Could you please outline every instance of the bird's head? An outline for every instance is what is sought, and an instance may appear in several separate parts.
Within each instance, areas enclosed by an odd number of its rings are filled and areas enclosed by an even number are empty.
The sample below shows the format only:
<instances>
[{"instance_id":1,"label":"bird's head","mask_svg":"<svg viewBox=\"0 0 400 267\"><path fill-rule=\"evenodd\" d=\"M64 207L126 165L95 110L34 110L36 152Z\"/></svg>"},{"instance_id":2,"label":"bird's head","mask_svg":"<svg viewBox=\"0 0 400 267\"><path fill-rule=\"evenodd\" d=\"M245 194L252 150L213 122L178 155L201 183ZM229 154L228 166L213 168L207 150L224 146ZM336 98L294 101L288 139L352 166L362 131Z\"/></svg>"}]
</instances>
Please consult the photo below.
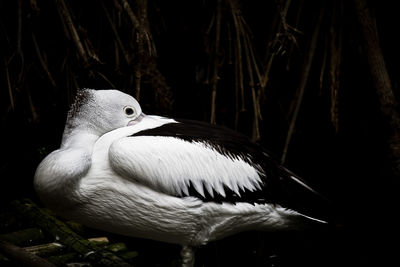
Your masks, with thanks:
<instances>
[{"instance_id":1,"label":"bird's head","mask_svg":"<svg viewBox=\"0 0 400 267\"><path fill-rule=\"evenodd\" d=\"M68 114L65 130L63 134L68 134L77 129L87 131L96 135L100 136L112 130L137 123L143 116L141 108L138 102L131 96L117 90L100 90L84 89L79 91L73 104Z\"/></svg>"}]
</instances>

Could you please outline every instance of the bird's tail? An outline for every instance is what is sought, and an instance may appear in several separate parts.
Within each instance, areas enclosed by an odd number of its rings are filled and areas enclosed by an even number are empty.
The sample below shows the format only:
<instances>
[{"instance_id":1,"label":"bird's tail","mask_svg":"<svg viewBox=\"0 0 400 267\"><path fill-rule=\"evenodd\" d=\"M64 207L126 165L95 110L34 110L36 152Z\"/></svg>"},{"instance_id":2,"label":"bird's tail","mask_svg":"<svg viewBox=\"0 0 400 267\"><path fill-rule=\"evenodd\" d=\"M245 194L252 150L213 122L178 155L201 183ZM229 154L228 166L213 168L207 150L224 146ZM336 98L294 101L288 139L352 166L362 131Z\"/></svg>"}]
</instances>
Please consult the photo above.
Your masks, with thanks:
<instances>
[{"instance_id":1,"label":"bird's tail","mask_svg":"<svg viewBox=\"0 0 400 267\"><path fill-rule=\"evenodd\" d=\"M330 223L334 221L335 214L333 202L316 190L308 183L303 180L303 179L286 168L281 165L280 170L281 174L282 190L285 197L283 201L285 206L298 212L307 218L320 223Z\"/></svg>"}]
</instances>

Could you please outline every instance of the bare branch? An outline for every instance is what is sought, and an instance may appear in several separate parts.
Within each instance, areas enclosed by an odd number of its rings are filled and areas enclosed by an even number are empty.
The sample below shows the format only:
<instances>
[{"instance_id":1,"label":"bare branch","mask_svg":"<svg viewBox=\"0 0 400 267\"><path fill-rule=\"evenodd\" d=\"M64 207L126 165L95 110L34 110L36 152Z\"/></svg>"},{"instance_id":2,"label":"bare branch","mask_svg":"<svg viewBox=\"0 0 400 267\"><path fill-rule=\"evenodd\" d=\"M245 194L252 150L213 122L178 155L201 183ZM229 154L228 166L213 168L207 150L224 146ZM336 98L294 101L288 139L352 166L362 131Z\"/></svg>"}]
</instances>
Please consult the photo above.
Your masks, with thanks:
<instances>
[{"instance_id":1,"label":"bare branch","mask_svg":"<svg viewBox=\"0 0 400 267\"><path fill-rule=\"evenodd\" d=\"M222 18L221 4L222 0L218 0L217 7L216 25L215 44L215 52L214 65L212 83L212 89L211 110L211 115L210 122L215 124L216 120L216 114L215 116L216 108L216 103L217 85L219 77L218 78L219 60L219 48L220 44L221 26L221 16Z\"/></svg>"},{"instance_id":2,"label":"bare branch","mask_svg":"<svg viewBox=\"0 0 400 267\"><path fill-rule=\"evenodd\" d=\"M103 10L106 15L108 21L110 25L116 39L116 42L121 50L128 65L129 65L131 60L129 55L126 51L123 45L119 35L116 27L113 21L112 20L110 15L106 7L105 6L104 1L101 1L101 3Z\"/></svg>"},{"instance_id":3,"label":"bare branch","mask_svg":"<svg viewBox=\"0 0 400 267\"><path fill-rule=\"evenodd\" d=\"M89 64L87 56L77 31L69 11L66 5L64 0L56 0L57 4L61 9L61 14L64 16L62 16L66 23L66 25L68 29L77 48L79 54L85 65L86 66Z\"/></svg>"},{"instance_id":4,"label":"bare branch","mask_svg":"<svg viewBox=\"0 0 400 267\"><path fill-rule=\"evenodd\" d=\"M310 71L312 63L316 48L320 27L321 22L324 14L324 8L321 8L321 10L313 33L311 39L308 53L306 55L304 61L300 83L299 88L299 93L295 109L289 127L288 132L285 143L281 159L282 164L285 162L289 146L291 139L295 126L297 118L302 102L305 89Z\"/></svg>"},{"instance_id":5,"label":"bare branch","mask_svg":"<svg viewBox=\"0 0 400 267\"><path fill-rule=\"evenodd\" d=\"M9 74L8 65L5 59L4 60L5 71L7 83L9 95L10 102L12 110L15 110L14 98L13 94L13 90L12 88Z\"/></svg>"},{"instance_id":6,"label":"bare branch","mask_svg":"<svg viewBox=\"0 0 400 267\"><path fill-rule=\"evenodd\" d=\"M40 63L42 67L46 73L49 80L53 87L57 87L57 86L54 79L53 78L45 61L42 56L39 48L38 45L35 34L33 32L32 34L32 40L34 44L35 50L39 59Z\"/></svg>"}]
</instances>

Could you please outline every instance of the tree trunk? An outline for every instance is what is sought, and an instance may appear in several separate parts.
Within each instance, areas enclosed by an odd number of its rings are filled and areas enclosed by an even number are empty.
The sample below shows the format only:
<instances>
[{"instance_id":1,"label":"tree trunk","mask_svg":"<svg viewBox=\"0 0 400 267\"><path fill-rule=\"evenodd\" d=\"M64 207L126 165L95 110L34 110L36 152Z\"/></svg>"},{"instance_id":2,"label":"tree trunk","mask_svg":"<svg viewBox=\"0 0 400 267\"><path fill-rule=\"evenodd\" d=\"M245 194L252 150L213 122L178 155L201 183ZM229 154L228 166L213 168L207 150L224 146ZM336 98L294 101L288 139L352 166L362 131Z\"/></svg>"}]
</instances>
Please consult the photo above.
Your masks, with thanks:
<instances>
[{"instance_id":1,"label":"tree trunk","mask_svg":"<svg viewBox=\"0 0 400 267\"><path fill-rule=\"evenodd\" d=\"M388 124L390 125L391 132L388 140L390 151L392 157L395 174L400 176L400 117L398 111L398 104L392 89L391 82L386 67L379 42L377 27L374 20L371 16L365 0L353 0L357 17L364 40L364 46L369 64L371 74L379 99L381 111Z\"/></svg>"}]
</instances>

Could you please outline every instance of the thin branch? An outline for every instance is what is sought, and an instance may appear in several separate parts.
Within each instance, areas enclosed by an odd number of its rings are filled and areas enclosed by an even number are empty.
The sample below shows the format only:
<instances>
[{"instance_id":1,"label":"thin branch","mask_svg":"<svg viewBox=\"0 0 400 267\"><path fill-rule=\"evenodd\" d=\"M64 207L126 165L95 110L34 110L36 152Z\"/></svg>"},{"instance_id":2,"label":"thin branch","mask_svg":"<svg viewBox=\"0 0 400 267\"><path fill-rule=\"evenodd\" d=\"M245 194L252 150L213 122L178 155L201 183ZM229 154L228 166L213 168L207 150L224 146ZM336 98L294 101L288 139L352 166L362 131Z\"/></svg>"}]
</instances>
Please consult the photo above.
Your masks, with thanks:
<instances>
[{"instance_id":1,"label":"thin branch","mask_svg":"<svg viewBox=\"0 0 400 267\"><path fill-rule=\"evenodd\" d=\"M18 0L18 19L17 40L17 50L20 54L21 51L22 35L22 0Z\"/></svg>"},{"instance_id":2,"label":"thin branch","mask_svg":"<svg viewBox=\"0 0 400 267\"><path fill-rule=\"evenodd\" d=\"M15 110L15 108L13 92L10 79L8 68L8 65L5 59L4 60L5 71L7 83L9 95L10 102L12 110Z\"/></svg>"},{"instance_id":3,"label":"thin branch","mask_svg":"<svg viewBox=\"0 0 400 267\"><path fill-rule=\"evenodd\" d=\"M241 26L239 22L239 20L237 16L237 7L234 2L235 1L229 1L229 2L231 6L232 17L233 19L236 32L236 61L237 69L235 74L238 78L237 84L237 88L239 89L241 97L241 104L240 111L245 111L245 106L244 85L243 72L242 57L242 53L241 32Z\"/></svg>"},{"instance_id":4,"label":"thin branch","mask_svg":"<svg viewBox=\"0 0 400 267\"><path fill-rule=\"evenodd\" d=\"M286 66L286 70L289 71L290 67L291 60L292 56L295 46L297 46L297 42L292 42L290 45L290 49L289 47L287 58L288 58ZM294 28L297 28L299 24L303 8L304 2L304 0L300 0L298 6L296 19L294 25L295 25ZM296 32L298 32L297 29Z\"/></svg>"},{"instance_id":5,"label":"thin branch","mask_svg":"<svg viewBox=\"0 0 400 267\"><path fill-rule=\"evenodd\" d=\"M145 0L139 0L137 1L139 13L139 23L140 28L138 32L137 45L137 52L138 58L137 63L135 69L135 80L136 98L139 102L140 98L141 90L141 85L143 73L144 64L143 63L145 55L144 46L144 40L148 41L150 40L145 37L147 36L145 28L145 24L147 11L147 1Z\"/></svg>"},{"instance_id":6,"label":"thin branch","mask_svg":"<svg viewBox=\"0 0 400 267\"><path fill-rule=\"evenodd\" d=\"M117 88L107 77L100 72L98 71L94 72L97 74L102 78L113 88Z\"/></svg>"},{"instance_id":7,"label":"thin branch","mask_svg":"<svg viewBox=\"0 0 400 267\"><path fill-rule=\"evenodd\" d=\"M71 35L68 29L68 26L66 24L66 20L65 22L64 16L62 11L62 7L59 5L57 5L57 7L58 15L59 15L62 26L64 33L64 35L67 40L71 40Z\"/></svg>"},{"instance_id":8,"label":"thin branch","mask_svg":"<svg viewBox=\"0 0 400 267\"><path fill-rule=\"evenodd\" d=\"M262 79L263 79L259 69L258 65L254 52L254 48L251 44L250 38L247 34L246 37L246 39L249 44L250 50L249 50L251 58L251 59L253 63L255 74L256 74L258 79L258 83L262 84L261 83Z\"/></svg>"},{"instance_id":9,"label":"thin branch","mask_svg":"<svg viewBox=\"0 0 400 267\"><path fill-rule=\"evenodd\" d=\"M127 0L120 0L124 9L127 13L134 27L139 33L139 40L144 39L142 40L146 40L149 55L151 56L155 56L156 55L156 51L154 43L150 33L147 26L147 0L144 0L140 1L141 8L140 8L142 13L144 13L145 14L141 14L141 18L139 20L132 10Z\"/></svg>"},{"instance_id":10,"label":"thin branch","mask_svg":"<svg viewBox=\"0 0 400 267\"><path fill-rule=\"evenodd\" d=\"M233 51L232 44L233 44L231 28L231 25L228 21L227 25L228 31L227 29L228 46L228 64L232 65L233 63Z\"/></svg>"},{"instance_id":11,"label":"thin branch","mask_svg":"<svg viewBox=\"0 0 400 267\"><path fill-rule=\"evenodd\" d=\"M321 69L319 78L320 94L321 96L322 92L323 85L325 73L327 63L328 51L328 38L326 37L324 42L325 42L324 52L323 53L323 57L321 65Z\"/></svg>"},{"instance_id":12,"label":"thin branch","mask_svg":"<svg viewBox=\"0 0 400 267\"><path fill-rule=\"evenodd\" d=\"M17 39L17 55L19 56L21 61L20 66L20 71L18 77L17 84L18 88L21 84L23 79L25 66L25 62L24 55L22 49L22 0L18 0L18 20Z\"/></svg>"},{"instance_id":13,"label":"thin branch","mask_svg":"<svg viewBox=\"0 0 400 267\"><path fill-rule=\"evenodd\" d=\"M128 15L133 25L136 30L140 31L140 25L139 21L136 16L133 12L127 0L120 0L122 3L123 8L124 8ZM118 0L113 0L116 1Z\"/></svg>"},{"instance_id":14,"label":"thin branch","mask_svg":"<svg viewBox=\"0 0 400 267\"><path fill-rule=\"evenodd\" d=\"M215 46L215 52L214 65L212 83L212 89L211 110L211 116L210 120L211 124L216 122L216 117L215 113L216 111L216 103L217 85L219 77L218 78L219 60L219 48L220 44L221 26L221 21L222 13L221 9L222 0L218 0L217 7L216 25Z\"/></svg>"},{"instance_id":15,"label":"thin branch","mask_svg":"<svg viewBox=\"0 0 400 267\"><path fill-rule=\"evenodd\" d=\"M281 18L281 23L286 33L289 29L289 26L286 21L286 18L287 12L289 8L291 1L292 0L287 0L284 8L279 8L279 13ZM277 6L279 7L279 5Z\"/></svg>"},{"instance_id":16,"label":"thin branch","mask_svg":"<svg viewBox=\"0 0 400 267\"><path fill-rule=\"evenodd\" d=\"M247 66L249 78L249 84L251 89L252 101L253 103L254 121L253 141L259 140L260 136L259 127L259 120L258 122L259 116L259 107L255 91L255 85L252 66L255 63L251 61L250 54L249 49L250 51L250 45L248 42L248 38L244 38L244 47L245 55Z\"/></svg>"},{"instance_id":17,"label":"thin branch","mask_svg":"<svg viewBox=\"0 0 400 267\"><path fill-rule=\"evenodd\" d=\"M36 38L35 34L32 31L32 39L34 44L35 50L39 59L41 65L43 69L46 73L49 80L53 87L57 87L57 86L54 79L53 78L46 63L41 54Z\"/></svg>"},{"instance_id":18,"label":"thin branch","mask_svg":"<svg viewBox=\"0 0 400 267\"><path fill-rule=\"evenodd\" d=\"M56 0L57 2L57 6L61 6L61 12L66 23L66 25L68 29L77 48L79 54L83 61L86 67L87 65L88 67L88 59L85 51L77 31L72 19L71 15L66 5L64 0Z\"/></svg>"},{"instance_id":19,"label":"thin branch","mask_svg":"<svg viewBox=\"0 0 400 267\"><path fill-rule=\"evenodd\" d=\"M339 129L339 114L338 116L339 110L338 106L339 98L339 86L340 68L342 52L342 38L341 29L336 27L336 16L337 18L336 12L337 8L335 4L333 12L330 29L330 35L331 39L330 46L330 81L331 103L331 121L337 133Z\"/></svg>"},{"instance_id":20,"label":"thin branch","mask_svg":"<svg viewBox=\"0 0 400 267\"><path fill-rule=\"evenodd\" d=\"M136 94L136 98L139 102L140 99L141 89L141 82L142 74L141 67L137 66L135 70L135 84Z\"/></svg>"},{"instance_id":21,"label":"thin branch","mask_svg":"<svg viewBox=\"0 0 400 267\"><path fill-rule=\"evenodd\" d=\"M287 30L288 28L286 21L286 17L287 13L291 0L287 0L284 9L280 8L280 5L278 5L278 13L279 15L277 20L279 20L276 27L277 27L275 36L269 44L269 47L275 47L278 42L281 35L281 31L282 27ZM265 68L264 73L262 76L263 77L260 84L262 88L266 88L267 84L269 80L269 73L276 54L279 54L275 51L274 51L272 52L271 52ZM266 51L269 52L269 49Z\"/></svg>"},{"instance_id":22,"label":"thin branch","mask_svg":"<svg viewBox=\"0 0 400 267\"><path fill-rule=\"evenodd\" d=\"M299 93L296 105L291 122L290 123L281 159L282 164L285 162L289 146L291 139L295 126L298 115L302 102L305 89L310 71L317 44L318 37L321 23L324 13L324 7L322 7L313 33L311 39L308 53L306 54L303 66L302 71L301 79L299 89Z\"/></svg>"},{"instance_id":23,"label":"thin branch","mask_svg":"<svg viewBox=\"0 0 400 267\"><path fill-rule=\"evenodd\" d=\"M207 26L206 34L209 35L215 22L215 16L216 18L215 13L211 18L210 22L208 28Z\"/></svg>"},{"instance_id":24,"label":"thin branch","mask_svg":"<svg viewBox=\"0 0 400 267\"><path fill-rule=\"evenodd\" d=\"M101 1L101 4L105 14L113 32L116 39L116 42L121 50L128 65L130 64L130 57L128 53L126 51L123 45L119 35L116 27L110 16L110 15L106 7L105 6L104 1Z\"/></svg>"},{"instance_id":25,"label":"thin branch","mask_svg":"<svg viewBox=\"0 0 400 267\"><path fill-rule=\"evenodd\" d=\"M78 29L81 34L83 42L84 47L87 55L92 59L101 64L102 63L95 51L91 42L89 38L88 37L87 30L80 26L78 26ZM89 71L92 72L92 70Z\"/></svg>"},{"instance_id":26,"label":"thin branch","mask_svg":"<svg viewBox=\"0 0 400 267\"><path fill-rule=\"evenodd\" d=\"M36 109L32 99L30 88L27 86L26 85L26 90L28 99L31 112L32 117L32 121L34 122L38 122L39 118L39 116L37 112L36 113Z\"/></svg>"},{"instance_id":27,"label":"thin branch","mask_svg":"<svg viewBox=\"0 0 400 267\"><path fill-rule=\"evenodd\" d=\"M144 67L145 50L144 48L145 40L150 45L150 40L147 33L145 25L147 18L147 0L138 0L137 2L138 4L140 29L139 30L137 42L137 50L138 58L135 70L135 78L136 100L140 100L141 89L141 85ZM151 49L149 46L149 55L151 55Z\"/></svg>"},{"instance_id":28,"label":"thin branch","mask_svg":"<svg viewBox=\"0 0 400 267\"><path fill-rule=\"evenodd\" d=\"M269 75L272 65L273 62L275 57L275 53L272 53L267 63L264 73L262 77L261 84L261 88L266 88L267 85L269 80Z\"/></svg>"},{"instance_id":29,"label":"thin branch","mask_svg":"<svg viewBox=\"0 0 400 267\"><path fill-rule=\"evenodd\" d=\"M251 44L250 36L247 33L245 37L246 42L247 41L249 49L251 60L253 62L252 67L253 65L255 73L257 76L258 80L258 84L262 85L261 84L263 78L262 78L254 52L254 48ZM258 119L262 120L262 116L260 106L260 98L264 93L264 87L260 87L260 88L257 93L256 102L255 102L257 106L256 113L257 114L255 114Z\"/></svg>"}]
</instances>

